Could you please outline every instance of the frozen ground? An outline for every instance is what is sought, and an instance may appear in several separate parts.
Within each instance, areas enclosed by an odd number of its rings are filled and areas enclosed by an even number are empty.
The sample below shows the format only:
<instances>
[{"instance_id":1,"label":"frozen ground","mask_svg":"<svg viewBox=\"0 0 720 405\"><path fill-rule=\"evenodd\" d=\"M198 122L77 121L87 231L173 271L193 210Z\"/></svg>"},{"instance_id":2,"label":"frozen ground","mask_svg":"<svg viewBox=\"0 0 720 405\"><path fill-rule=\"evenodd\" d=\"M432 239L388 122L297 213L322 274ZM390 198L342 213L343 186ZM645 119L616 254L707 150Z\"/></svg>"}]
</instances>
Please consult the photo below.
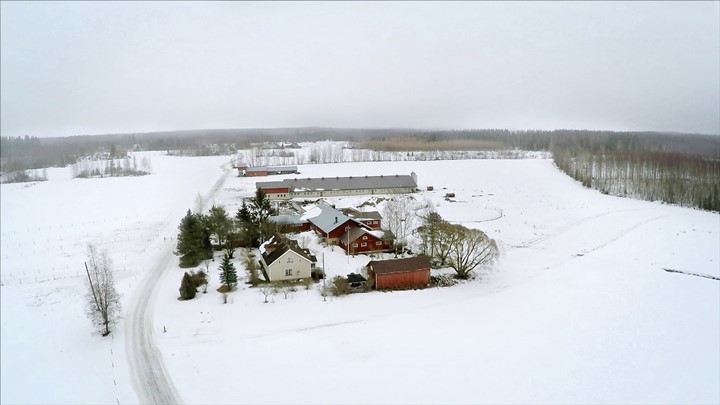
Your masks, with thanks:
<instances>
[{"instance_id":1,"label":"frozen ground","mask_svg":"<svg viewBox=\"0 0 720 405\"><path fill-rule=\"evenodd\" d=\"M159 249L174 243L179 220L193 204L197 194L206 194L223 172L220 167L229 157L195 158L179 158L150 154L155 174L141 177L98 179L72 179L69 168L48 170L49 182L23 184L3 184L0 188L2 247L0 261L1 300L0 333L0 403L135 403L139 400L131 384L124 342L124 317L117 323L117 332L105 339L93 334L93 329L85 316L82 296L84 292L84 261L88 241L108 251L115 264L118 288L123 295L124 316L138 283L155 264Z\"/></svg>"},{"instance_id":2,"label":"frozen ground","mask_svg":"<svg viewBox=\"0 0 720 405\"><path fill-rule=\"evenodd\" d=\"M720 398L720 281L663 271L663 267L720 276L720 215L659 204L605 196L583 188L553 168L550 160L476 160L472 161L398 162L301 166L302 176L396 174L417 173L421 189L433 184L436 191L418 193L417 198L430 200L444 218L484 230L500 243L503 257L493 272L473 282L451 288L404 292L360 294L324 302L316 290L299 292L287 299L276 295L272 304L263 304L263 296L245 287L231 295L231 304L221 305L216 271L210 292L190 302L175 301L182 272L169 273L163 282L156 316L167 324L168 332L157 338L181 397L189 403L478 403L482 402L591 403L717 403ZM338 250L325 250L325 265L330 275L356 271L368 258L348 258ZM236 205L239 194L250 195L255 179L231 178L217 201ZM338 206L352 205L363 198L332 198ZM456 192L456 203L443 200L446 191Z\"/></svg>"},{"instance_id":3,"label":"frozen ground","mask_svg":"<svg viewBox=\"0 0 720 405\"><path fill-rule=\"evenodd\" d=\"M358 294L325 302L315 289L299 291L287 299L276 295L268 305L256 291L243 286L221 305L216 261L212 266L212 287L191 302L176 301L182 272L172 257L155 290L154 319L151 325L167 372L184 403L475 403L486 402L585 403L720 403L720 281L662 270L666 268L720 277L720 214L602 195L579 185L553 168L551 161L542 159L364 163L300 166L301 176L396 174L417 173L421 189L432 184L437 191L417 193L416 198L430 200L444 218L484 230L500 244L503 256L493 271L472 282L450 288L403 292ZM210 193L228 158L176 158L152 155L155 174L139 178L70 180L67 169L49 170L49 183L2 185L1 328L1 403L137 403L140 399L133 389L126 355L123 319L113 340L95 336L82 310L82 266L87 241L94 241L113 255L125 303L138 292L138 284L173 244L179 219L199 194ZM235 213L242 197L253 193L255 180L230 177L213 199ZM330 274L345 274L362 266L368 258L347 258L342 252L325 250L325 266ZM340 207L361 202L362 198L333 198ZM446 191L456 192L455 203L442 199Z\"/></svg>"}]
</instances>

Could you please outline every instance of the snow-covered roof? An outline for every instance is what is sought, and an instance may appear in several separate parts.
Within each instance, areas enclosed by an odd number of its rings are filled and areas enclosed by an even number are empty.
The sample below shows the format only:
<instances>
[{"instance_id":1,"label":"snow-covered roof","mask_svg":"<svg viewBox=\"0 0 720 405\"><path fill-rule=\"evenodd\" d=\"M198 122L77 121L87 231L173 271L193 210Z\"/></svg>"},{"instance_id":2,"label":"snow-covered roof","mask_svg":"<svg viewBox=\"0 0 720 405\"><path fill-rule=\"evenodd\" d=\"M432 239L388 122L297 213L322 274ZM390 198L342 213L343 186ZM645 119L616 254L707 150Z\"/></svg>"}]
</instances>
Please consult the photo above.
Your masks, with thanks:
<instances>
[{"instance_id":1,"label":"snow-covered roof","mask_svg":"<svg viewBox=\"0 0 720 405\"><path fill-rule=\"evenodd\" d=\"M328 204L324 202L320 202L316 207L308 211L302 218L308 220L323 231L323 232L328 233L335 229L347 221L352 219Z\"/></svg>"},{"instance_id":2,"label":"snow-covered roof","mask_svg":"<svg viewBox=\"0 0 720 405\"><path fill-rule=\"evenodd\" d=\"M318 191L327 190L346 190L369 189L398 188L416 188L417 184L411 175L399 175L364 176L307 178L286 179L278 182L256 182L256 188L263 188L287 187L292 190L297 189L301 189Z\"/></svg>"},{"instance_id":3,"label":"snow-covered roof","mask_svg":"<svg viewBox=\"0 0 720 405\"><path fill-rule=\"evenodd\" d=\"M363 220L381 220L382 218L381 214L377 211L363 211L353 208L345 208L341 210L347 215L353 218Z\"/></svg>"},{"instance_id":4,"label":"snow-covered roof","mask_svg":"<svg viewBox=\"0 0 720 405\"><path fill-rule=\"evenodd\" d=\"M307 222L308 221L298 214L293 214L291 215L285 215L269 216L268 219L271 222L279 224L295 224L299 225Z\"/></svg>"}]
</instances>

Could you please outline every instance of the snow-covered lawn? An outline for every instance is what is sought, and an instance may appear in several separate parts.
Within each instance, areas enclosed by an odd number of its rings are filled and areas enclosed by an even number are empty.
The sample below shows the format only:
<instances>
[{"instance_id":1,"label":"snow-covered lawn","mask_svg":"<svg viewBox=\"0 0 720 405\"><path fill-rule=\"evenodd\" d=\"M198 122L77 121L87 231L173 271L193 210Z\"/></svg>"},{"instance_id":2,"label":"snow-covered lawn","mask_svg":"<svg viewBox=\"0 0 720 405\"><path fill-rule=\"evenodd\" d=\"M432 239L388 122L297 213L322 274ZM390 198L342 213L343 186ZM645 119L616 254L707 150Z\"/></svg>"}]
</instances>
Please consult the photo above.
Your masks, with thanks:
<instances>
[{"instance_id":1,"label":"snow-covered lawn","mask_svg":"<svg viewBox=\"0 0 720 405\"><path fill-rule=\"evenodd\" d=\"M182 271L172 259L156 290L154 331L168 372L185 403L353 403L608 402L719 403L720 395L720 281L662 270L666 268L720 277L720 214L607 196L582 187L555 169L549 159L321 164L300 166L301 177L417 173L421 190L432 184L436 191L416 193L417 200L431 202L444 218L485 231L499 243L502 257L491 273L454 287L398 292L375 292L323 300L316 288L299 291L287 299L278 294L266 305L261 294L242 284L225 306L218 291L217 259L212 265L210 292L185 303L177 300ZM148 270L157 264L158 251L176 236L178 222L199 194L210 192L230 157L180 158L152 154L153 175L135 178L70 180L68 169L49 169L50 181L31 185L1 185L2 254L1 258L0 403L133 403L139 400L130 383L121 319L114 340L95 336L82 308L82 265L88 240L109 250L118 271L118 284L126 302ZM243 197L253 194L257 178L228 178L213 199L235 214ZM325 267L330 275L355 272L369 260L362 255L349 259L337 248L325 250ZM330 198L340 207L362 203L363 197ZM446 191L456 193L453 203L443 199Z\"/></svg>"}]
</instances>

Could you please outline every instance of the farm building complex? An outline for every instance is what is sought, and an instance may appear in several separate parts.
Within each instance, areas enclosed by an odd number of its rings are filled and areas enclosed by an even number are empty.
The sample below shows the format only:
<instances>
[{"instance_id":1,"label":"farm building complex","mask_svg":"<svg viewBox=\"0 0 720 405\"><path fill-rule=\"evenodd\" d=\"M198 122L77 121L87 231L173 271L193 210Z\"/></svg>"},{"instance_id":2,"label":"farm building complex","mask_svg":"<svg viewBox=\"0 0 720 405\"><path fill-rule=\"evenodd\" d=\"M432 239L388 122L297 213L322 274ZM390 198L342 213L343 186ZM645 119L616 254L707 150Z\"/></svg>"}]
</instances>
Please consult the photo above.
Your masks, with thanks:
<instances>
[{"instance_id":1,"label":"farm building complex","mask_svg":"<svg viewBox=\"0 0 720 405\"><path fill-rule=\"evenodd\" d=\"M337 196L414 193L417 188L417 175L413 172L409 175L396 175L333 177L294 179L287 179L280 181L257 182L256 187L263 190L270 199L289 199L301 197L311 198Z\"/></svg>"},{"instance_id":2,"label":"farm building complex","mask_svg":"<svg viewBox=\"0 0 720 405\"><path fill-rule=\"evenodd\" d=\"M330 245L340 245L345 252L351 254L388 251L393 247L389 241L393 234L381 230L382 216L376 211L361 211L349 208L341 211L323 201L303 214L274 216L269 217L270 221L282 226L288 232L300 232L312 230L322 238L324 242Z\"/></svg>"},{"instance_id":3,"label":"farm building complex","mask_svg":"<svg viewBox=\"0 0 720 405\"><path fill-rule=\"evenodd\" d=\"M249 167L248 164L235 162L232 166L238 170L238 177L252 177L287 174L297 174L298 172L297 166L271 166Z\"/></svg>"}]
</instances>

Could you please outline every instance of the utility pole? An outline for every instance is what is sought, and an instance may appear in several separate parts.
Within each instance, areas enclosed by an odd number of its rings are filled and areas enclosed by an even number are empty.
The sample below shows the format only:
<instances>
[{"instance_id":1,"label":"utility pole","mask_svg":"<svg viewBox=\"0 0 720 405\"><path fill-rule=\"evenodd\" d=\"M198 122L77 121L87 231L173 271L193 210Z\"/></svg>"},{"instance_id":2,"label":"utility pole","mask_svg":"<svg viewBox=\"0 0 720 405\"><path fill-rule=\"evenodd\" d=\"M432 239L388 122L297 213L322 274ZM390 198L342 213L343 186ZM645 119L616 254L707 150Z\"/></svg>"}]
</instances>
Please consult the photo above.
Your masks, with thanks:
<instances>
[{"instance_id":1,"label":"utility pole","mask_svg":"<svg viewBox=\"0 0 720 405\"><path fill-rule=\"evenodd\" d=\"M349 241L350 243L349 236L350 236L349 233L350 227L349 225L345 227L346 232L347 236L347 253L348 265L349 263Z\"/></svg>"}]
</instances>

